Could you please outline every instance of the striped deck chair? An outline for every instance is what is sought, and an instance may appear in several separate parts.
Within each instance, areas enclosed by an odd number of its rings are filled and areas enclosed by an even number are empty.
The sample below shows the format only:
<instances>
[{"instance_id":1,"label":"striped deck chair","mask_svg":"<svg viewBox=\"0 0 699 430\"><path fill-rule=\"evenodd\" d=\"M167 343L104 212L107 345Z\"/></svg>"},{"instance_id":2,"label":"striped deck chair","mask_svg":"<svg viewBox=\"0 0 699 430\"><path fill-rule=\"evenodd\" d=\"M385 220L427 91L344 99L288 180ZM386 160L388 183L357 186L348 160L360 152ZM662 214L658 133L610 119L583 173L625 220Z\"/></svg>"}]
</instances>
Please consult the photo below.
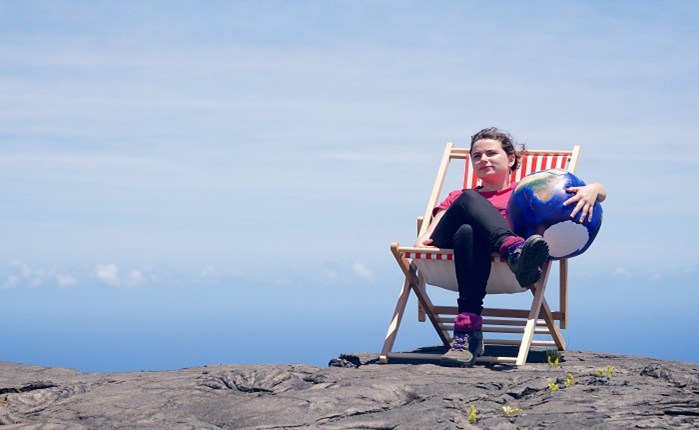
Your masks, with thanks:
<instances>
[{"instance_id":1,"label":"striped deck chair","mask_svg":"<svg viewBox=\"0 0 699 430\"><path fill-rule=\"evenodd\" d=\"M542 279L527 290L520 287L511 271L498 254L494 253L491 259L491 272L486 290L488 294L510 293L532 291L533 297L529 309L485 308L482 313L485 345L510 345L519 346L517 356L489 356L487 348L485 356L479 357L478 361L505 363L519 366L525 364L532 346L539 346L562 351L566 346L560 330L567 328L567 284L568 264L567 259L559 259L559 310L552 311L545 297L545 291L553 261L544 263ZM453 260L453 251L448 249L406 247L393 242L391 250L403 273L405 278L380 356L380 363L387 363L390 358L435 359L435 354L392 352L394 344L411 291L416 295L418 303L418 317L420 321L430 321L444 345L450 345L454 318L458 312L456 306L438 306L433 304L428 293L428 285L458 291ZM465 160L463 188L473 188L477 186L477 178L471 166L469 148L456 148L449 142L444 151L433 188L423 217L418 218L418 238L425 232L431 218L433 208L439 203L450 162L454 160ZM578 145L569 151L549 150L528 150L523 154L520 167L511 176L511 181L517 182L526 175L544 169L557 168L574 172L580 150ZM546 340L534 340L534 334L545 335Z\"/></svg>"}]
</instances>

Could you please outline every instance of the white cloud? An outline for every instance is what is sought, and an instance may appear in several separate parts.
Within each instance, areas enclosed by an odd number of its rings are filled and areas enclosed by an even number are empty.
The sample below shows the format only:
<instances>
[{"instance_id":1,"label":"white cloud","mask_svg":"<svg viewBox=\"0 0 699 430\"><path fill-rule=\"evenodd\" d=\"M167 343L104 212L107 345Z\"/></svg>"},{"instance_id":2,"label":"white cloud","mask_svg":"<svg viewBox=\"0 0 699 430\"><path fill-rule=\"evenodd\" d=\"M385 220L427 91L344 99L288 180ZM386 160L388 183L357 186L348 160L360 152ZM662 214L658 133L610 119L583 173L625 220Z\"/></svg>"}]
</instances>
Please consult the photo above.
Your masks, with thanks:
<instances>
[{"instance_id":1,"label":"white cloud","mask_svg":"<svg viewBox=\"0 0 699 430\"><path fill-rule=\"evenodd\" d=\"M70 287L76 285L77 281L76 277L72 275L68 275L60 274L60 273L56 275L56 280L57 284L61 287Z\"/></svg>"},{"instance_id":2,"label":"white cloud","mask_svg":"<svg viewBox=\"0 0 699 430\"><path fill-rule=\"evenodd\" d=\"M325 268L322 273L321 276L321 280L324 281L332 282L337 281L340 277L338 272L337 271L330 268Z\"/></svg>"},{"instance_id":3,"label":"white cloud","mask_svg":"<svg viewBox=\"0 0 699 430\"><path fill-rule=\"evenodd\" d=\"M199 276L200 279L208 281L219 281L231 278L240 278L244 275L242 271L234 267L226 268L222 269L212 265L209 265L200 271Z\"/></svg>"},{"instance_id":4,"label":"white cloud","mask_svg":"<svg viewBox=\"0 0 699 430\"><path fill-rule=\"evenodd\" d=\"M217 269L215 267L211 266L207 266L201 271L200 276L201 278L205 279L209 279L218 277L219 273Z\"/></svg>"},{"instance_id":5,"label":"white cloud","mask_svg":"<svg viewBox=\"0 0 699 430\"><path fill-rule=\"evenodd\" d=\"M150 284L163 283L174 285L178 283L183 275L172 271L166 266L126 269L114 263L103 263L92 266L86 266L75 268L37 268L18 260L13 260L5 270L0 269L0 289L22 287L26 288L45 287L53 287L68 288L80 285L86 286L93 285L96 281L100 284L116 288L135 288Z\"/></svg>"},{"instance_id":6,"label":"white cloud","mask_svg":"<svg viewBox=\"0 0 699 430\"><path fill-rule=\"evenodd\" d=\"M27 264L17 260L13 260L10 264L7 276L5 278L0 284L1 288L12 288L22 286L33 288L44 284L46 278L50 277L50 270L35 269Z\"/></svg>"},{"instance_id":7,"label":"white cloud","mask_svg":"<svg viewBox=\"0 0 699 430\"><path fill-rule=\"evenodd\" d=\"M650 275L650 279L653 281L659 281L663 279L664 277L662 273L660 272L652 272Z\"/></svg>"},{"instance_id":8,"label":"white cloud","mask_svg":"<svg viewBox=\"0 0 699 430\"><path fill-rule=\"evenodd\" d=\"M623 267L616 267L616 268L612 270L612 275L616 277L625 278L630 278L633 276L632 274L627 268Z\"/></svg>"},{"instance_id":9,"label":"white cloud","mask_svg":"<svg viewBox=\"0 0 699 430\"><path fill-rule=\"evenodd\" d=\"M24 277L29 277L32 275L33 271L30 266L26 264L16 260L15 260L11 262L11 266L15 269Z\"/></svg>"},{"instance_id":10,"label":"white cloud","mask_svg":"<svg viewBox=\"0 0 699 430\"><path fill-rule=\"evenodd\" d=\"M382 151L378 151L374 149L365 151L347 151L325 152L320 155L324 159L363 163L388 164L413 164L421 166L425 163L425 160L429 160L435 156L434 151L418 151L412 148L408 150L404 148L396 148L392 150L390 148Z\"/></svg>"},{"instance_id":11,"label":"white cloud","mask_svg":"<svg viewBox=\"0 0 699 430\"><path fill-rule=\"evenodd\" d=\"M352 266L352 270L355 276L368 281L375 281L375 276L373 271L363 264L359 262L355 262Z\"/></svg>"},{"instance_id":12,"label":"white cloud","mask_svg":"<svg viewBox=\"0 0 699 430\"><path fill-rule=\"evenodd\" d=\"M100 264L95 267L95 273L98 279L102 280L101 281L113 286L119 286L119 267L114 264Z\"/></svg>"},{"instance_id":13,"label":"white cloud","mask_svg":"<svg viewBox=\"0 0 699 430\"><path fill-rule=\"evenodd\" d=\"M6 288L12 288L17 287L20 285L21 281L21 277L16 275L8 275L3 281L1 285L3 289Z\"/></svg>"},{"instance_id":14,"label":"white cloud","mask_svg":"<svg viewBox=\"0 0 699 430\"><path fill-rule=\"evenodd\" d=\"M129 271L128 275L125 281L128 286L138 286L142 284L145 280L144 274L139 270L135 269L134 269L130 271Z\"/></svg>"},{"instance_id":15,"label":"white cloud","mask_svg":"<svg viewBox=\"0 0 699 430\"><path fill-rule=\"evenodd\" d=\"M76 285L79 279L79 274L75 273L63 273L54 268L37 268L33 267L28 264L18 260L12 260L8 269L3 277L0 273L0 288L5 288L24 287L33 288L45 285L56 285L62 287L70 287Z\"/></svg>"},{"instance_id":16,"label":"white cloud","mask_svg":"<svg viewBox=\"0 0 699 430\"><path fill-rule=\"evenodd\" d=\"M137 269L132 269L122 276L121 269L117 265L113 263L107 264L98 264L94 269L94 273L98 279L106 284L116 288L134 288L142 285L146 280L146 278L142 271Z\"/></svg>"}]
</instances>

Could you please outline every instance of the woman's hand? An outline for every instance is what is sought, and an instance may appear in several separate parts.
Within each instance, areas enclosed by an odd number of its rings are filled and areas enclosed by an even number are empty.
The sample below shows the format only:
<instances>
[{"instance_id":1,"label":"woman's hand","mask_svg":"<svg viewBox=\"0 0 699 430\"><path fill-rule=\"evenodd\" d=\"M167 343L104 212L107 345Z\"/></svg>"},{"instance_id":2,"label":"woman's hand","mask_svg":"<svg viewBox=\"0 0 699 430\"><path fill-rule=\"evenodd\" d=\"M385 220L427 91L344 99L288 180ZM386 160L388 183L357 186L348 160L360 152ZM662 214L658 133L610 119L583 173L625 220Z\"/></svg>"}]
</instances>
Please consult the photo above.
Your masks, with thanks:
<instances>
[{"instance_id":1,"label":"woman's hand","mask_svg":"<svg viewBox=\"0 0 699 430\"><path fill-rule=\"evenodd\" d=\"M419 238L418 238L414 245L414 247L416 247L435 248L435 246L431 245L433 241L429 236L424 236Z\"/></svg>"},{"instance_id":2,"label":"woman's hand","mask_svg":"<svg viewBox=\"0 0 699 430\"><path fill-rule=\"evenodd\" d=\"M444 215L445 210L439 209L431 221L427 229L415 242L414 247L418 247L437 248L436 246L432 245L433 241L430 237L436 226Z\"/></svg>"},{"instance_id":3,"label":"woman's hand","mask_svg":"<svg viewBox=\"0 0 699 430\"><path fill-rule=\"evenodd\" d=\"M598 201L603 201L606 197L606 188L600 183L593 183L585 186L567 188L565 191L569 193L574 193L576 194L564 202L564 206L575 204L575 207L571 213L571 218L574 218L579 212L581 215L579 221L583 223L586 217L590 221L592 220L594 204Z\"/></svg>"}]
</instances>

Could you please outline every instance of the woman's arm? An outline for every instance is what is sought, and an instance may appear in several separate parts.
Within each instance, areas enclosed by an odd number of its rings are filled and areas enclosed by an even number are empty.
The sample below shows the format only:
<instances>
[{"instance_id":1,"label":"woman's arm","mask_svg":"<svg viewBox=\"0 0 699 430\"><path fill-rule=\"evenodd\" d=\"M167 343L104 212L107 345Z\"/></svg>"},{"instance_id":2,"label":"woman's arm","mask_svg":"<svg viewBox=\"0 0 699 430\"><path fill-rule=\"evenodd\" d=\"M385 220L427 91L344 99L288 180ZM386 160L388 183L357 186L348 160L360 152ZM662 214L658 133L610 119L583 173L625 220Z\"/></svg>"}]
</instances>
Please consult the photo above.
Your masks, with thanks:
<instances>
[{"instance_id":1,"label":"woman's arm","mask_svg":"<svg viewBox=\"0 0 699 430\"><path fill-rule=\"evenodd\" d=\"M574 218L579 212L581 213L580 222L584 221L586 217L590 220L592 220L593 210L595 202L601 202L605 200L607 193L606 188L602 183L597 182L579 187L571 187L566 189L567 192L576 194L564 202L564 205L575 204L575 207L571 213L571 218Z\"/></svg>"},{"instance_id":2,"label":"woman's arm","mask_svg":"<svg viewBox=\"0 0 699 430\"><path fill-rule=\"evenodd\" d=\"M435 247L431 245L432 241L430 237L436 226L444 215L445 210L439 209L435 216L432 219L425 233L419 237L416 241L414 245L416 247Z\"/></svg>"}]
</instances>

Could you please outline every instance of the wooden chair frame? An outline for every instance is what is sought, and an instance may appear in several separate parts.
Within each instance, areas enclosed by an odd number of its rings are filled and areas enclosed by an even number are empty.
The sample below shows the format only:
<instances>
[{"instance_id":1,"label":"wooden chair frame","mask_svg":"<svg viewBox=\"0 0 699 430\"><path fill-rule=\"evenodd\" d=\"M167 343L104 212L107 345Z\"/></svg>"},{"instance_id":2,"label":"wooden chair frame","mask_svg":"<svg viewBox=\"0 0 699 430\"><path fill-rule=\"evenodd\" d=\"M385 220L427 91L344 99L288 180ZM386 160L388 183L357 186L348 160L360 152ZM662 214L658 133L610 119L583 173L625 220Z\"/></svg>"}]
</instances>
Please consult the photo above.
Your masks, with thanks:
<instances>
[{"instance_id":1,"label":"wooden chair frame","mask_svg":"<svg viewBox=\"0 0 699 430\"><path fill-rule=\"evenodd\" d=\"M530 309L484 308L482 313L485 345L519 345L517 356L480 356L476 361L525 365L531 346L542 346L565 351L566 345L560 330L568 327L568 262L566 258L559 261L559 310L552 311L545 297L546 287L553 261L549 261L542 266L543 277L529 289L533 295ZM438 306L433 304L428 294L426 281L418 269L413 257L418 254L425 259L450 260L454 250L447 249L406 247L394 242L390 249L405 277L380 355L380 363L388 363L390 358L422 359L436 359L435 354L396 352L391 352L412 290L418 301L418 320L430 321L444 345L449 345L451 341L450 333L453 329L453 319L457 312L456 306ZM418 237L426 232L429 222L422 221L431 219L433 209L438 203L446 177L449 164L454 160L465 160L464 188L474 188L478 181L470 165L470 154L468 148L455 148L452 143L447 143L439 167L436 179L423 217L418 218ZM516 182L529 173L554 167L564 168L572 173L576 169L580 146L575 146L570 151L553 150L527 150L523 155L521 168L512 173L511 181ZM497 333L522 334L521 339L496 339ZM534 334L548 335L553 340L534 340ZM505 264L494 254L494 264Z\"/></svg>"}]
</instances>

